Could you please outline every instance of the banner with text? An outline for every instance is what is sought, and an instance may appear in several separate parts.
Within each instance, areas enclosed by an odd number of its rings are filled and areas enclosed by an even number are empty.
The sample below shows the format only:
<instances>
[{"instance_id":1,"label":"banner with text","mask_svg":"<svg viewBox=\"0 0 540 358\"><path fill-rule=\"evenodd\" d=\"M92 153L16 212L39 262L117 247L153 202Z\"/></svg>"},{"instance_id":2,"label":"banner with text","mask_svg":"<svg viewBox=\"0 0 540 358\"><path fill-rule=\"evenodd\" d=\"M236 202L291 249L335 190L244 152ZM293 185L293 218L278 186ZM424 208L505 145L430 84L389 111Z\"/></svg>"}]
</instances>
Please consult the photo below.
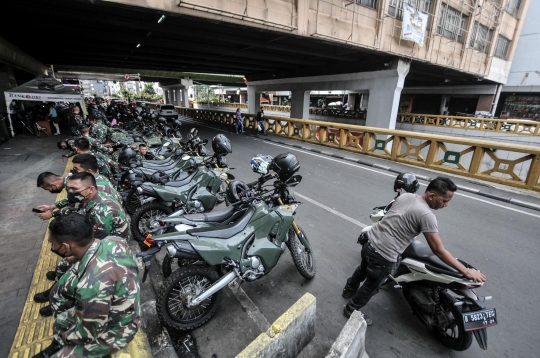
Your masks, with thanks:
<instances>
[{"instance_id":1,"label":"banner with text","mask_svg":"<svg viewBox=\"0 0 540 358\"><path fill-rule=\"evenodd\" d=\"M403 3L403 14L402 35L402 39L412 41L416 43L421 47L423 46L425 41L425 37L429 14L418 10L414 8L410 5L406 3Z\"/></svg>"}]
</instances>

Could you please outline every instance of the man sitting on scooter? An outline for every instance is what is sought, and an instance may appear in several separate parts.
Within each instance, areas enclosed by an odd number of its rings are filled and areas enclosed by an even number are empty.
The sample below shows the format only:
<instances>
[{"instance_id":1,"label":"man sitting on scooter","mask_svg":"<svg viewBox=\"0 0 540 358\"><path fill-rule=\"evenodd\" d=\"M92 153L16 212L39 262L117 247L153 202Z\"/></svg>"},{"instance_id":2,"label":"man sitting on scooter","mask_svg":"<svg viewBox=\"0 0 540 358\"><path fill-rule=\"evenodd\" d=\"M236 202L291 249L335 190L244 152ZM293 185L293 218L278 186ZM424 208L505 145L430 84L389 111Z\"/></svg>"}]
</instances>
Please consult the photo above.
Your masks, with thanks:
<instances>
[{"instance_id":1,"label":"man sitting on scooter","mask_svg":"<svg viewBox=\"0 0 540 358\"><path fill-rule=\"evenodd\" d=\"M423 195L414 194L419 186L415 176L411 174L400 174L395 183L395 188L404 189L405 193L397 197L392 206L381 221L374 224L370 230L366 232L369 240L363 245L361 254L362 260L352 276L348 278L342 293L343 298L350 298L342 313L349 318L353 311L359 310L366 305L372 296L376 294L388 275L394 273L400 263L401 255L418 234L423 233L432 251L444 262L457 270L467 278L476 282L486 282L486 276L476 269L468 269L451 255L444 247L438 232L437 220L435 214L431 211L445 208L452 198L457 187L448 177L438 177L431 181ZM364 314L367 325L372 325L372 320Z\"/></svg>"}]
</instances>

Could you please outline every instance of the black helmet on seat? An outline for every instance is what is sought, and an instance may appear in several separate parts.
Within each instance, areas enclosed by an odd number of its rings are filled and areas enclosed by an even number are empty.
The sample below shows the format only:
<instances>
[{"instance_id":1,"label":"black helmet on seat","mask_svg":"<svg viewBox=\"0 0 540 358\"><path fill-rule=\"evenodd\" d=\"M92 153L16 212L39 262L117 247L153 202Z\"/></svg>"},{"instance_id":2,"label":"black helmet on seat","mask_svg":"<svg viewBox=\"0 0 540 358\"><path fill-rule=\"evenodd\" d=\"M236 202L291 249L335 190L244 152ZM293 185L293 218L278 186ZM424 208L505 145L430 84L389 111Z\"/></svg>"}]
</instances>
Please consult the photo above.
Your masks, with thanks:
<instances>
[{"instance_id":1,"label":"black helmet on seat","mask_svg":"<svg viewBox=\"0 0 540 358\"><path fill-rule=\"evenodd\" d=\"M131 147L127 147L123 149L122 150L118 158L119 163L124 165L128 165L131 161L136 159L136 153Z\"/></svg>"},{"instance_id":2,"label":"black helmet on seat","mask_svg":"<svg viewBox=\"0 0 540 358\"><path fill-rule=\"evenodd\" d=\"M279 179L283 182L287 180L295 173L300 169L300 164L296 156L290 153L284 153L276 156L269 165L268 169L273 171L278 174Z\"/></svg>"},{"instance_id":3,"label":"black helmet on seat","mask_svg":"<svg viewBox=\"0 0 540 358\"><path fill-rule=\"evenodd\" d=\"M394 182L394 191L398 193L398 190L404 191L408 193L415 193L419 188L419 183L417 179L414 174L408 173L400 173L396 178Z\"/></svg>"},{"instance_id":4,"label":"black helmet on seat","mask_svg":"<svg viewBox=\"0 0 540 358\"><path fill-rule=\"evenodd\" d=\"M212 148L215 154L221 155L224 156L230 153L232 153L232 147L230 142L228 138L223 134L217 134L212 140Z\"/></svg>"},{"instance_id":5,"label":"black helmet on seat","mask_svg":"<svg viewBox=\"0 0 540 358\"><path fill-rule=\"evenodd\" d=\"M154 172L151 177L151 182L157 184L166 184L169 180L169 176L163 171L159 170L155 172Z\"/></svg>"}]
</instances>

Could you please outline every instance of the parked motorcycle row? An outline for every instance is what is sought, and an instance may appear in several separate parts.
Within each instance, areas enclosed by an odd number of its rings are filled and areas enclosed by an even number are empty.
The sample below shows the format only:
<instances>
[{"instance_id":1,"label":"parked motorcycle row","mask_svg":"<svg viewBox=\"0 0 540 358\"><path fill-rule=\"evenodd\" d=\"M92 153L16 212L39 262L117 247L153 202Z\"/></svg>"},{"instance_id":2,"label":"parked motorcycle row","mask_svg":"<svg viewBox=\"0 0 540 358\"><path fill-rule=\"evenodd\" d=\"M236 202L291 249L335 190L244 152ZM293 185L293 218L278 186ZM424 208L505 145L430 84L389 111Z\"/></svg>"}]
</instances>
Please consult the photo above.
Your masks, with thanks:
<instances>
[{"instance_id":1,"label":"parked motorcycle row","mask_svg":"<svg viewBox=\"0 0 540 358\"><path fill-rule=\"evenodd\" d=\"M139 255L145 264L144 282L152 263L152 258L163 249L167 251L162 267L165 280L157 296L157 311L162 323L180 330L190 330L209 321L219 307L223 288L233 281L252 282L271 272L287 247L300 274L308 280L315 276L316 268L312 250L306 234L293 218L299 205L291 189L301 182L300 164L296 156L290 153L284 153L274 157L261 154L255 156L248 165L261 176L254 182L246 183L234 177L225 157L232 153L232 146L225 134L218 134L211 139L212 153L207 152L208 139L201 139L196 128L191 128L184 139L181 134L181 121L158 118L150 112L141 111L136 117L121 121L118 128L128 135L126 147L119 153L118 160L122 172L115 175L116 186L122 196L125 210L130 214L132 238L138 241L142 250ZM141 142L148 147L148 154L143 159L135 150Z\"/></svg>"},{"instance_id":2,"label":"parked motorcycle row","mask_svg":"<svg viewBox=\"0 0 540 358\"><path fill-rule=\"evenodd\" d=\"M299 159L289 152L274 156L256 154L249 164L259 178L252 182L246 183L234 177L225 157L232 153L231 141L223 134L218 134L211 139L212 153L207 152L208 139L200 139L197 128L191 128L184 139L181 133L182 123L178 120L170 121L158 117L150 111L140 111L134 116L125 116L118 127L128 134L127 146L121 152L118 159L122 173L115 175L117 189L121 192L125 209L131 216L131 236L140 243L141 251L138 255L144 263L143 283L152 265L153 258L164 249L166 253L162 265L162 272L165 279L157 294L156 309L162 323L179 330L191 330L208 322L218 310L222 297L222 289L235 280L240 283L256 281L271 272L287 247L300 275L309 280L315 277L316 266L312 247L305 232L293 217L301 203L295 199L292 189L302 182ZM487 349L487 328L497 323L495 308L486 308L484 302L491 298L478 296L475 291L483 285L469 280L435 256L427 245L415 240L404 252L397 272L386 280L402 291L413 312L423 324L433 329L440 341L451 349L461 351L470 348L473 335L482 349ZM385 206L378 207L371 217L374 223L382 219L394 201ZM148 154L142 159L135 150L141 142L148 146ZM468 268L473 267L461 261Z\"/></svg>"}]
</instances>

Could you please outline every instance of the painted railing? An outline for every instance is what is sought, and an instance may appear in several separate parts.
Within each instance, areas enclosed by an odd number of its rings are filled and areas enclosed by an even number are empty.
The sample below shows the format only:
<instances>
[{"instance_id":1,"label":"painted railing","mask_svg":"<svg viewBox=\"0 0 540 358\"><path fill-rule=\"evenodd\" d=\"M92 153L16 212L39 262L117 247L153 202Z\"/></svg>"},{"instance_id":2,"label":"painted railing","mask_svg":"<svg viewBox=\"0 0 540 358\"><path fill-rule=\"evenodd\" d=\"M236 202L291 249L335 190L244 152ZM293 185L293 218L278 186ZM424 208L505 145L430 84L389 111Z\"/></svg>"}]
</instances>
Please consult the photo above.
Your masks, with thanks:
<instances>
[{"instance_id":1,"label":"painted railing","mask_svg":"<svg viewBox=\"0 0 540 358\"><path fill-rule=\"evenodd\" d=\"M430 169L540 192L540 147L518 145L489 141L387 129L272 116L265 116L265 123L268 133L275 135L368 155L397 162ZM220 111L179 108L179 113L200 120L233 126L233 113ZM257 123L255 114L244 114L245 128L255 130Z\"/></svg>"},{"instance_id":2,"label":"painted railing","mask_svg":"<svg viewBox=\"0 0 540 358\"><path fill-rule=\"evenodd\" d=\"M524 135L540 135L540 122L523 120L500 119L467 117L438 115L420 114L410 114L403 113L398 114L397 123L407 123L415 125L422 125L443 127L450 128L457 128L471 130L477 130Z\"/></svg>"}]
</instances>

